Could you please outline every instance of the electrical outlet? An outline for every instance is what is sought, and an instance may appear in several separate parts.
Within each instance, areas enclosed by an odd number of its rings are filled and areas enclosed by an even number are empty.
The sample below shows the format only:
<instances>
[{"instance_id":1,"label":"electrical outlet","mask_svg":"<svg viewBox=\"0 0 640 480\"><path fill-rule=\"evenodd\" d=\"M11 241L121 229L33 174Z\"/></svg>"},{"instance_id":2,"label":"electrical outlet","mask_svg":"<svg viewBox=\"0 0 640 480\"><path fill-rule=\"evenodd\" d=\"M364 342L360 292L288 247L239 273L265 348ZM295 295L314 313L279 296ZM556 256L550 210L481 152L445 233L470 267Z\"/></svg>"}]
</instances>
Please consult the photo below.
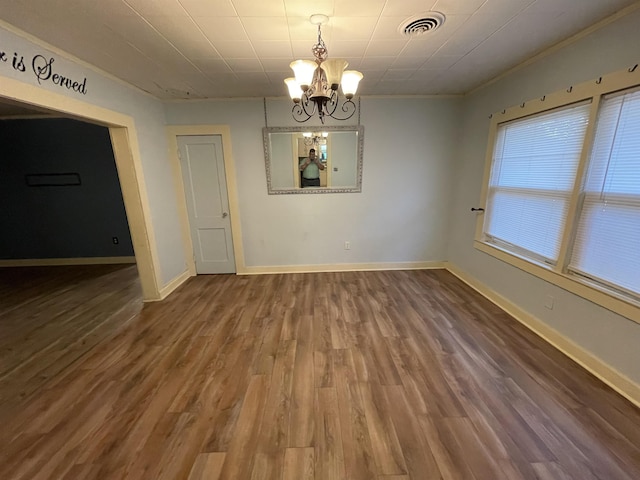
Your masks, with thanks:
<instances>
[{"instance_id":1,"label":"electrical outlet","mask_svg":"<svg viewBox=\"0 0 640 480\"><path fill-rule=\"evenodd\" d=\"M350 250L350 243L349 241L345 241L344 244L344 249L346 250Z\"/></svg>"},{"instance_id":2,"label":"electrical outlet","mask_svg":"<svg viewBox=\"0 0 640 480\"><path fill-rule=\"evenodd\" d=\"M547 295L545 298L545 302L544 306L549 309L552 310L554 306L554 297L550 295Z\"/></svg>"},{"instance_id":3,"label":"electrical outlet","mask_svg":"<svg viewBox=\"0 0 640 480\"><path fill-rule=\"evenodd\" d=\"M112 237L112 240L113 244L117 244L115 245L119 244L119 240L118 237L114 237L116 236Z\"/></svg>"}]
</instances>

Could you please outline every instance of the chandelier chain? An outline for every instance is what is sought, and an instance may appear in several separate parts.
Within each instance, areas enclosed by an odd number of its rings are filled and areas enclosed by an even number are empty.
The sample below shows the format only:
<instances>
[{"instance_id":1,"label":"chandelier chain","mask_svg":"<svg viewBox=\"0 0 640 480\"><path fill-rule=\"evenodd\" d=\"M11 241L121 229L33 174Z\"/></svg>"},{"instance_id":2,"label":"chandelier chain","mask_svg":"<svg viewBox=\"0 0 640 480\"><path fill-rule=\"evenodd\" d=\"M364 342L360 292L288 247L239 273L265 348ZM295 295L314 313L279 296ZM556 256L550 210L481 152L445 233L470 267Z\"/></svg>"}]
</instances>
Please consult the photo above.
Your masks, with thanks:
<instances>
[{"instance_id":1,"label":"chandelier chain","mask_svg":"<svg viewBox=\"0 0 640 480\"><path fill-rule=\"evenodd\" d=\"M320 63L328 58L328 51L326 45L323 40L321 34L321 26L319 23L318 28L318 39L317 43L313 46L311 51L316 59L316 62Z\"/></svg>"}]
</instances>

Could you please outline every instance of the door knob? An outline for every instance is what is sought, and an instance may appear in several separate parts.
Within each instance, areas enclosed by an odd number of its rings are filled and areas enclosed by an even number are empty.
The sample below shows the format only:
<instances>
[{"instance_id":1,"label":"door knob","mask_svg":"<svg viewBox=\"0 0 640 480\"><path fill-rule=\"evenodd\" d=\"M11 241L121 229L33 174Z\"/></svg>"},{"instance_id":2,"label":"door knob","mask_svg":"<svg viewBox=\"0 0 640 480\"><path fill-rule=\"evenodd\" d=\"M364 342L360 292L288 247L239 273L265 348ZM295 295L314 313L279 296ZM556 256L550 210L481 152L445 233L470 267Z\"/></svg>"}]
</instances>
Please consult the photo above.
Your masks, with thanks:
<instances>
[{"instance_id":1,"label":"door knob","mask_svg":"<svg viewBox=\"0 0 640 480\"><path fill-rule=\"evenodd\" d=\"M224 218L228 216L228 213L227 212L223 212L222 214L222 218Z\"/></svg>"}]
</instances>

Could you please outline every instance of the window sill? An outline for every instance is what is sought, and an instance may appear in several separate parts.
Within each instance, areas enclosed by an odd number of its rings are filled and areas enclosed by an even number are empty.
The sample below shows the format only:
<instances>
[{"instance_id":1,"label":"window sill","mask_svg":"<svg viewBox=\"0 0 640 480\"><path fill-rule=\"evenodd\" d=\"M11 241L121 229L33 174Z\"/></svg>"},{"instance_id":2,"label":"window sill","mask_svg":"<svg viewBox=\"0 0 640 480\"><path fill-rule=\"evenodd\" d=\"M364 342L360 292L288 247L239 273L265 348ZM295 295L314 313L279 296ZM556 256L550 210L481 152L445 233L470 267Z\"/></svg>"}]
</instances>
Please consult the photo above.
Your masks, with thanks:
<instances>
[{"instance_id":1,"label":"window sill","mask_svg":"<svg viewBox=\"0 0 640 480\"><path fill-rule=\"evenodd\" d=\"M476 240L473 244L475 248L530 274L590 301L640 324L640 303L618 293L572 275L556 272L548 265L536 262L517 255L484 242Z\"/></svg>"}]
</instances>

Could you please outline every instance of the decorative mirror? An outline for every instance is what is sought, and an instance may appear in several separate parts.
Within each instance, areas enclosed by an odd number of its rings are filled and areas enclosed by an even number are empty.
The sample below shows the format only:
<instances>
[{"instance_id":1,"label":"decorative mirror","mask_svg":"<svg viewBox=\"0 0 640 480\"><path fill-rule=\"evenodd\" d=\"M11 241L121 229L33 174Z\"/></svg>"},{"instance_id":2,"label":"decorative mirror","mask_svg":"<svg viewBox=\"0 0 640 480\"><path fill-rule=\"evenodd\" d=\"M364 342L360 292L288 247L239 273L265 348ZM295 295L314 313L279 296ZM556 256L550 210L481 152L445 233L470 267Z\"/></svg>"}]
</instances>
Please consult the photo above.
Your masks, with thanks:
<instances>
[{"instance_id":1,"label":"decorative mirror","mask_svg":"<svg viewBox=\"0 0 640 480\"><path fill-rule=\"evenodd\" d=\"M273 194L349 193L361 192L364 126L321 126L319 127L264 127L263 133L268 193Z\"/></svg>"}]
</instances>

